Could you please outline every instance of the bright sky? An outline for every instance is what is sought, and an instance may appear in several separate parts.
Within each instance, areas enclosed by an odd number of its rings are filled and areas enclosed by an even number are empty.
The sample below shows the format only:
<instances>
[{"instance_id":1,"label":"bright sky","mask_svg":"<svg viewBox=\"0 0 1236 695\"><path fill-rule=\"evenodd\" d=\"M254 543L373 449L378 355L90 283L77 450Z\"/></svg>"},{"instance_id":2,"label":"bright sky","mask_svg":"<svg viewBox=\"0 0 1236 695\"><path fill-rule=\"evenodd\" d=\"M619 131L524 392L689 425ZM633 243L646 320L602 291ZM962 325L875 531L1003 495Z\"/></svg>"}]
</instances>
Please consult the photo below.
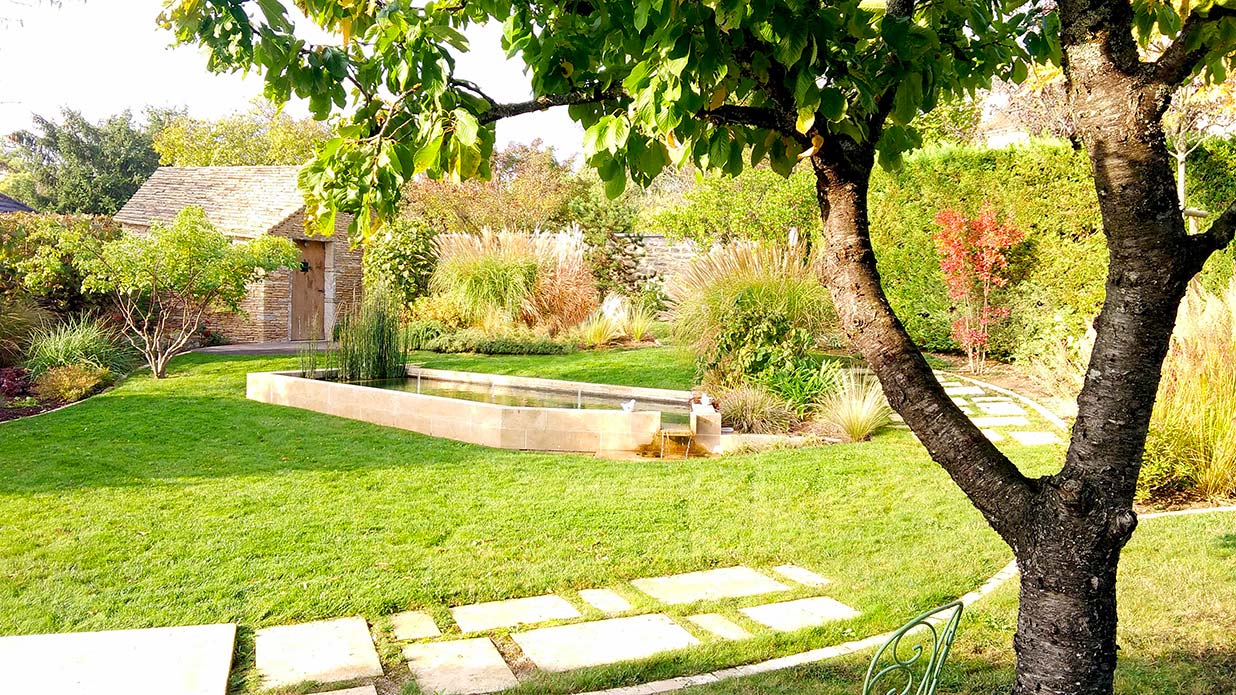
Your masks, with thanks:
<instances>
[{"instance_id":1,"label":"bright sky","mask_svg":"<svg viewBox=\"0 0 1236 695\"><path fill-rule=\"evenodd\" d=\"M62 106L78 109L94 121L129 108L138 114L146 106L186 106L195 117L212 118L249 108L250 101L261 93L261 80L257 76L217 75L207 72L205 56L193 47L170 48L171 34L158 28L155 22L164 0L65 0L59 8L36 0L0 0L0 135L30 127L31 113L57 117ZM479 83L497 101L522 101L531 97L529 82L517 61L508 61L500 47L500 27L495 25L469 31L473 51L459 60L459 75ZM541 139L562 157L579 153L583 130L569 120L563 108L549 112L522 116L498 124L498 146ZM300 117L308 112L301 105L288 105L289 112Z\"/></svg>"}]
</instances>

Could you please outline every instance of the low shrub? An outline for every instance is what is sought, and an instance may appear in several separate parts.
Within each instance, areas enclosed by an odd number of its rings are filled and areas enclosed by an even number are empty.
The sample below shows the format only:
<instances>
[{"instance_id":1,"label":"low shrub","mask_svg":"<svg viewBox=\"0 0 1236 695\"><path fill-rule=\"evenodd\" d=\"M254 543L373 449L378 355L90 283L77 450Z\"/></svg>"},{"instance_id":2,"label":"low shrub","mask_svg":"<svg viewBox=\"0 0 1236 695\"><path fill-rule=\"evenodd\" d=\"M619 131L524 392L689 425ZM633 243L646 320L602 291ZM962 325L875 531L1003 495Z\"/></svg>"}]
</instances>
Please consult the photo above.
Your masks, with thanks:
<instances>
[{"instance_id":1,"label":"low shrub","mask_svg":"<svg viewBox=\"0 0 1236 695\"><path fill-rule=\"evenodd\" d=\"M58 324L48 325L35 330L30 338L25 365L36 378L45 372L58 367L77 366L87 366L117 374L127 373L137 361L135 351L121 339L101 320L83 315Z\"/></svg>"},{"instance_id":2,"label":"low shrub","mask_svg":"<svg viewBox=\"0 0 1236 695\"><path fill-rule=\"evenodd\" d=\"M400 377L406 373L407 349L400 320L398 302L387 287L377 286L368 291L360 305L342 316L337 326L338 346L335 357L339 378L346 381L359 381Z\"/></svg>"},{"instance_id":3,"label":"low shrub","mask_svg":"<svg viewBox=\"0 0 1236 695\"><path fill-rule=\"evenodd\" d=\"M30 378L28 370L15 366L0 367L0 400L10 400L24 397L29 394Z\"/></svg>"},{"instance_id":4,"label":"low shrub","mask_svg":"<svg viewBox=\"0 0 1236 695\"><path fill-rule=\"evenodd\" d=\"M760 386L748 384L738 386L721 392L717 399L723 423L734 428L738 432L757 434L777 434L788 433L799 421L793 409L787 402Z\"/></svg>"},{"instance_id":5,"label":"low shrub","mask_svg":"<svg viewBox=\"0 0 1236 695\"><path fill-rule=\"evenodd\" d=\"M407 323L404 327L404 336L408 350L426 350L431 342L449 332L447 328L442 322L434 320L420 320Z\"/></svg>"},{"instance_id":6,"label":"low shrub","mask_svg":"<svg viewBox=\"0 0 1236 695\"><path fill-rule=\"evenodd\" d=\"M435 352L450 353L505 354L516 355L553 355L566 354L574 351L574 345L556 341L545 335L528 330L513 329L509 332L495 335L489 334L482 330L473 328L442 335L428 342L423 349Z\"/></svg>"},{"instance_id":7,"label":"low shrub","mask_svg":"<svg viewBox=\"0 0 1236 695\"><path fill-rule=\"evenodd\" d=\"M430 321L439 323L449 330L457 330L465 327L469 323L464 310L452 295L435 294L417 299L409 306L409 312L413 320L422 321Z\"/></svg>"},{"instance_id":8,"label":"low shrub","mask_svg":"<svg viewBox=\"0 0 1236 695\"><path fill-rule=\"evenodd\" d=\"M834 427L851 442L866 441L878 430L890 423L892 412L884 396L879 383L875 379L860 375L852 370L844 370L841 374L836 391L820 404L820 415L823 420Z\"/></svg>"},{"instance_id":9,"label":"low shrub","mask_svg":"<svg viewBox=\"0 0 1236 695\"><path fill-rule=\"evenodd\" d=\"M405 306L426 295L429 290L429 283L438 261L437 249L434 240L439 231L419 219L401 218L392 221L365 243L364 255L364 283L367 288L385 284L395 296L396 301Z\"/></svg>"},{"instance_id":10,"label":"low shrub","mask_svg":"<svg viewBox=\"0 0 1236 695\"><path fill-rule=\"evenodd\" d=\"M625 337L623 317L616 317L606 312L602 309L598 309L575 328L574 335L582 347L596 348L608 345Z\"/></svg>"},{"instance_id":11,"label":"low shrub","mask_svg":"<svg viewBox=\"0 0 1236 695\"><path fill-rule=\"evenodd\" d=\"M86 364L72 364L53 367L43 372L35 379L31 390L38 400L45 403L72 403L83 399L110 384L112 380L112 374L108 369Z\"/></svg>"},{"instance_id":12,"label":"low shrub","mask_svg":"<svg viewBox=\"0 0 1236 695\"><path fill-rule=\"evenodd\" d=\"M32 334L51 321L51 315L40 307L31 299L22 295L0 297L0 367L14 365L20 362L29 344Z\"/></svg>"},{"instance_id":13,"label":"low shrub","mask_svg":"<svg viewBox=\"0 0 1236 695\"><path fill-rule=\"evenodd\" d=\"M804 418L818 407L820 403L837 390L840 384L842 368L836 362L829 360L822 360L817 363L813 360L808 359L787 368L767 370L758 377L759 383L771 392L786 401L800 418Z\"/></svg>"},{"instance_id":14,"label":"low shrub","mask_svg":"<svg viewBox=\"0 0 1236 695\"><path fill-rule=\"evenodd\" d=\"M627 337L636 342L643 342L653 338L653 331L657 323L656 313L648 308L636 306L631 308L626 316L625 327L625 333Z\"/></svg>"}]
</instances>

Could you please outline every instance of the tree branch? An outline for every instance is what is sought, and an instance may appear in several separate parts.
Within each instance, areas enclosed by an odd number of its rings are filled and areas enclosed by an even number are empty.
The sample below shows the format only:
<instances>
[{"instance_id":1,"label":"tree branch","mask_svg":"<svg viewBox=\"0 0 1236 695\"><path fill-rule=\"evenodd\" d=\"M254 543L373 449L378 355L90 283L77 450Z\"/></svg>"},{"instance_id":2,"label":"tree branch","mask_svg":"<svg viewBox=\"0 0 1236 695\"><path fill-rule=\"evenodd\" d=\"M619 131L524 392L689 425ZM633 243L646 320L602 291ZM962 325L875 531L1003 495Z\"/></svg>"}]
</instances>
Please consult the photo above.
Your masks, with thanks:
<instances>
[{"instance_id":1,"label":"tree branch","mask_svg":"<svg viewBox=\"0 0 1236 695\"><path fill-rule=\"evenodd\" d=\"M768 108L724 104L714 109L706 109L697 114L702 118L709 120L716 124L737 125L744 125L767 129L791 135L801 140L802 136L795 130L793 119L788 120L776 110Z\"/></svg>"},{"instance_id":2,"label":"tree branch","mask_svg":"<svg viewBox=\"0 0 1236 695\"><path fill-rule=\"evenodd\" d=\"M544 95L525 102L499 104L495 103L491 106L490 110L480 115L478 120L482 124L487 124L515 116L542 111L558 106L581 104L596 103L623 98L624 94L619 88L611 88L607 90L598 90L591 92L573 92L562 94Z\"/></svg>"},{"instance_id":3,"label":"tree branch","mask_svg":"<svg viewBox=\"0 0 1236 695\"><path fill-rule=\"evenodd\" d=\"M1182 84L1189 78L1205 56L1207 49L1200 44L1197 48L1189 49L1195 35L1220 19L1236 16L1236 9L1228 8L1215 4L1204 16L1196 12L1191 13L1186 19L1179 34L1156 61L1147 65L1151 78L1161 84L1175 86Z\"/></svg>"},{"instance_id":4,"label":"tree branch","mask_svg":"<svg viewBox=\"0 0 1236 695\"><path fill-rule=\"evenodd\" d=\"M1225 248L1236 239L1236 201L1233 201L1215 220L1206 232L1188 237L1191 257L1195 268L1194 273L1199 272L1207 260L1215 253Z\"/></svg>"}]
</instances>

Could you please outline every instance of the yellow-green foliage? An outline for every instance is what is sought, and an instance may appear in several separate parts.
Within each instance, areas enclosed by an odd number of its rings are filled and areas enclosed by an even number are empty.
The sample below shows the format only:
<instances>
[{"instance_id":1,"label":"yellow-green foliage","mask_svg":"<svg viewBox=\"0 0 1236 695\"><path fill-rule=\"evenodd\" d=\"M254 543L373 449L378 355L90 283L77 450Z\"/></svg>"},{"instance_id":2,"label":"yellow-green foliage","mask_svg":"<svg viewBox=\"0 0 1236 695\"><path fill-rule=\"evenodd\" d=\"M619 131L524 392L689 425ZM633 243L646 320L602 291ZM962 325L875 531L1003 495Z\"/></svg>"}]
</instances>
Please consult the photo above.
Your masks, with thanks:
<instances>
[{"instance_id":1,"label":"yellow-green foliage","mask_svg":"<svg viewBox=\"0 0 1236 695\"><path fill-rule=\"evenodd\" d=\"M786 401L758 385L746 384L722 391L718 397L718 401L723 423L739 432L758 434L786 434L798 421L794 411Z\"/></svg>"},{"instance_id":2,"label":"yellow-green foliage","mask_svg":"<svg viewBox=\"0 0 1236 695\"><path fill-rule=\"evenodd\" d=\"M1143 497L1178 489L1193 488L1206 497L1225 497L1236 493L1236 279L1219 294L1208 292L1198 284L1192 286L1180 310L1152 421L1140 491Z\"/></svg>"},{"instance_id":3,"label":"yellow-green foliage","mask_svg":"<svg viewBox=\"0 0 1236 695\"><path fill-rule=\"evenodd\" d=\"M108 369L85 364L74 364L50 368L35 379L32 390L38 401L52 403L70 403L78 401L110 383L112 378L111 373Z\"/></svg>"},{"instance_id":4,"label":"yellow-green foliage","mask_svg":"<svg viewBox=\"0 0 1236 695\"><path fill-rule=\"evenodd\" d=\"M820 404L820 418L837 428L850 442L866 441L879 429L889 424L892 412L877 381L848 369L839 376L837 389Z\"/></svg>"},{"instance_id":5,"label":"yellow-green foliage","mask_svg":"<svg viewBox=\"0 0 1236 695\"><path fill-rule=\"evenodd\" d=\"M579 342L582 346L590 348L601 347L619 340L625 336L624 323L622 317L613 316L602 309L598 309L594 312L576 328L576 334Z\"/></svg>"}]
</instances>

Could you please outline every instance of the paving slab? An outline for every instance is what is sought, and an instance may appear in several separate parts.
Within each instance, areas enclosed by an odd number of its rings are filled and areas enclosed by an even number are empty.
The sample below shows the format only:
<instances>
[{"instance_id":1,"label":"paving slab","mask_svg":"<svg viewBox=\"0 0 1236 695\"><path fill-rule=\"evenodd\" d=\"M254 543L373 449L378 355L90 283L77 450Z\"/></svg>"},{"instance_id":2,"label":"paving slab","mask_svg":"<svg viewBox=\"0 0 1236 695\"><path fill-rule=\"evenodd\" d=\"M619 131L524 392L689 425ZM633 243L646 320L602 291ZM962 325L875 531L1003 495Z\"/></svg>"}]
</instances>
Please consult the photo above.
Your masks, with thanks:
<instances>
[{"instance_id":1,"label":"paving slab","mask_svg":"<svg viewBox=\"0 0 1236 695\"><path fill-rule=\"evenodd\" d=\"M959 397L951 397L951 401L956 405L960 407L964 407L970 404L967 399Z\"/></svg>"},{"instance_id":2,"label":"paving slab","mask_svg":"<svg viewBox=\"0 0 1236 695\"><path fill-rule=\"evenodd\" d=\"M791 587L743 565L654 578L636 579L631 582L637 589L669 605L690 603L698 601L749 596L787 590Z\"/></svg>"},{"instance_id":3,"label":"paving slab","mask_svg":"<svg viewBox=\"0 0 1236 695\"><path fill-rule=\"evenodd\" d=\"M985 393L982 388L975 386L957 386L953 387L945 387L945 391L948 396L981 396Z\"/></svg>"},{"instance_id":4,"label":"paving slab","mask_svg":"<svg viewBox=\"0 0 1236 695\"><path fill-rule=\"evenodd\" d=\"M1001 442L1004 438L1003 434L995 430L991 429L982 429L981 432L992 442Z\"/></svg>"},{"instance_id":5,"label":"paving slab","mask_svg":"<svg viewBox=\"0 0 1236 695\"><path fill-rule=\"evenodd\" d=\"M494 692L517 686L518 682L503 658L488 637L410 645L402 650L421 692L447 695L474 695Z\"/></svg>"},{"instance_id":6,"label":"paving slab","mask_svg":"<svg viewBox=\"0 0 1236 695\"><path fill-rule=\"evenodd\" d=\"M739 640L746 639L752 636L747 630L720 614L714 613L705 613L685 618L703 629L721 638L729 640Z\"/></svg>"},{"instance_id":7,"label":"paving slab","mask_svg":"<svg viewBox=\"0 0 1236 695\"><path fill-rule=\"evenodd\" d=\"M829 579L807 569L791 564L784 564L773 568L777 573L793 581L803 585L817 587L824 586L830 583Z\"/></svg>"},{"instance_id":8,"label":"paving slab","mask_svg":"<svg viewBox=\"0 0 1236 695\"><path fill-rule=\"evenodd\" d=\"M759 623L780 631L791 631L823 624L828 622L856 617L860 614L851 607L828 597L814 597L740 609L740 612Z\"/></svg>"},{"instance_id":9,"label":"paving slab","mask_svg":"<svg viewBox=\"0 0 1236 695\"><path fill-rule=\"evenodd\" d=\"M181 627L0 637L0 692L16 695L68 694L97 695L226 695L237 629L234 623Z\"/></svg>"},{"instance_id":10,"label":"paving slab","mask_svg":"<svg viewBox=\"0 0 1236 695\"><path fill-rule=\"evenodd\" d=\"M981 428L1002 427L1024 427L1029 425L1027 418L1018 416L988 416L986 417L978 417L972 418L972 422L977 426Z\"/></svg>"},{"instance_id":11,"label":"paving slab","mask_svg":"<svg viewBox=\"0 0 1236 695\"><path fill-rule=\"evenodd\" d=\"M541 596L473 604L455 607L450 609L452 616L463 632L468 633L562 619L571 619L582 617L578 610L570 603L561 597L551 594Z\"/></svg>"},{"instance_id":12,"label":"paving slab","mask_svg":"<svg viewBox=\"0 0 1236 695\"><path fill-rule=\"evenodd\" d=\"M985 401L976 403L976 404L985 414L993 416L1022 416L1026 415L1025 409L1015 403L1003 401Z\"/></svg>"},{"instance_id":13,"label":"paving slab","mask_svg":"<svg viewBox=\"0 0 1236 695\"><path fill-rule=\"evenodd\" d=\"M971 399L976 402L1014 402L1012 398L1005 396L978 396Z\"/></svg>"},{"instance_id":14,"label":"paving slab","mask_svg":"<svg viewBox=\"0 0 1236 695\"><path fill-rule=\"evenodd\" d=\"M1028 446L1036 446L1056 444L1061 443L1061 439L1055 434L1050 432L1036 431L1010 431L1008 434L1012 437L1020 444Z\"/></svg>"},{"instance_id":15,"label":"paving slab","mask_svg":"<svg viewBox=\"0 0 1236 695\"><path fill-rule=\"evenodd\" d=\"M699 644L699 640L663 613L620 618L546 628L513 634L512 638L535 665L543 670L557 672L645 658L665 651L684 648Z\"/></svg>"},{"instance_id":16,"label":"paving slab","mask_svg":"<svg viewBox=\"0 0 1236 695\"><path fill-rule=\"evenodd\" d=\"M616 614L632 610L631 604L619 594L609 589L586 589L579 592L580 596L586 603L607 614Z\"/></svg>"},{"instance_id":17,"label":"paving slab","mask_svg":"<svg viewBox=\"0 0 1236 695\"><path fill-rule=\"evenodd\" d=\"M311 695L377 695L377 691L374 685L368 685L360 687L329 691L322 691Z\"/></svg>"},{"instance_id":18,"label":"paving slab","mask_svg":"<svg viewBox=\"0 0 1236 695\"><path fill-rule=\"evenodd\" d=\"M255 635L255 665L261 676L263 688L271 688L289 686L309 681L328 683L383 675L383 671L366 622L361 616L333 620L266 628L257 631Z\"/></svg>"},{"instance_id":19,"label":"paving slab","mask_svg":"<svg viewBox=\"0 0 1236 695\"><path fill-rule=\"evenodd\" d=\"M407 611L390 616L395 637L399 640L413 640L430 638L440 636L441 632L432 617L427 613L416 611Z\"/></svg>"}]
</instances>

